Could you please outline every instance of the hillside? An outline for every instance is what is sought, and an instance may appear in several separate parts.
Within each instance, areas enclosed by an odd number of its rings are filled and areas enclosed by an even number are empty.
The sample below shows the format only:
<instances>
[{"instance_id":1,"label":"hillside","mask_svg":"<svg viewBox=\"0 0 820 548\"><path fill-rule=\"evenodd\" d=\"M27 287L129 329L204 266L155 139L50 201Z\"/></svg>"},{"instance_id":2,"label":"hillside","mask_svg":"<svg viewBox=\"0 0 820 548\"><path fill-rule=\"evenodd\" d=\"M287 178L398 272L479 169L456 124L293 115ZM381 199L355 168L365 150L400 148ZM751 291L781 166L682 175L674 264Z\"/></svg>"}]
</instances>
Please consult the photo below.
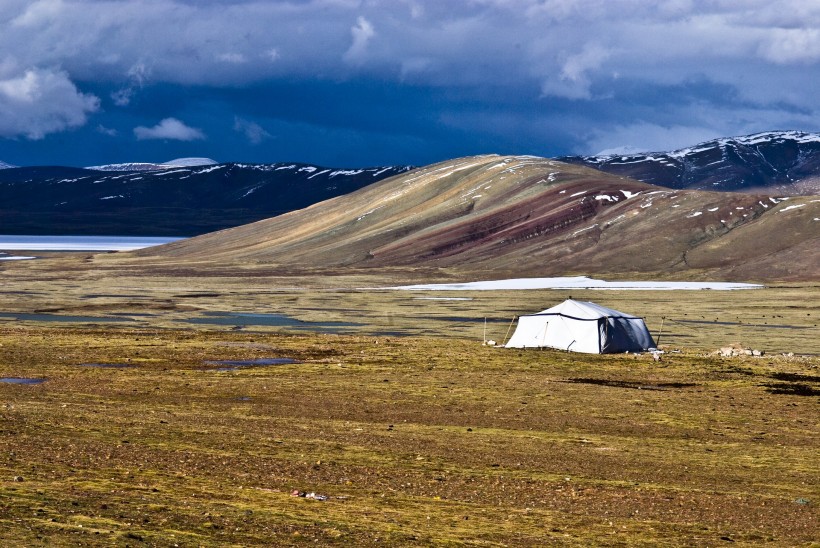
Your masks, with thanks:
<instances>
[{"instance_id":1,"label":"hillside","mask_svg":"<svg viewBox=\"0 0 820 548\"><path fill-rule=\"evenodd\" d=\"M251 222L305 207L315 202L352 191L389 176L407 171L408 167L384 167L361 169L335 169L303 164L228 164L200 165L207 159L183 159L167 164L123 164L86 169L66 167L27 167L0 169L0 234L39 234L171 236L191 236Z\"/></svg>"},{"instance_id":2,"label":"hillside","mask_svg":"<svg viewBox=\"0 0 820 548\"><path fill-rule=\"evenodd\" d=\"M672 190L602 173L593 169L535 157L503 157L488 155L443 162L394 177L342 196L281 216L136 253L137 257L188 263L263 263L289 269L404 266L454 268L493 276L602 273L708 276L742 280L816 279L820 260L820 198Z\"/></svg>"},{"instance_id":3,"label":"hillside","mask_svg":"<svg viewBox=\"0 0 820 548\"><path fill-rule=\"evenodd\" d=\"M718 139L675 151L640 154L562 157L562 161L596 168L609 173L626 176L651 184L680 189L757 192L774 192L787 195L820 195L820 134L794 131L760 133L739 137Z\"/></svg>"}]
</instances>

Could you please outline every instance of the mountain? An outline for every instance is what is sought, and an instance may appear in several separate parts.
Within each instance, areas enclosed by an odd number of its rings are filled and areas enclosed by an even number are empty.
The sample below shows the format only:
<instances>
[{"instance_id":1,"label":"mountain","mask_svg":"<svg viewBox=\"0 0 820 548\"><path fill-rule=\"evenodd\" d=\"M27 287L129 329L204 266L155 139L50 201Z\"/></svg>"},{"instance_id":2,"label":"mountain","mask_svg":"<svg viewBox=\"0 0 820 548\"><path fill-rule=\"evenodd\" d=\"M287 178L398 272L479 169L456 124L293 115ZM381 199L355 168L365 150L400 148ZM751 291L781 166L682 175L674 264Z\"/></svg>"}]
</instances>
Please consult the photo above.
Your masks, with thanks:
<instances>
[{"instance_id":1,"label":"mountain","mask_svg":"<svg viewBox=\"0 0 820 548\"><path fill-rule=\"evenodd\" d=\"M189 166L184 162L201 162L205 159L183 159L181 165L143 168L121 166L117 171L63 167L19 167L0 170L0 234L69 234L165 236L195 235L251 222L308 206L315 202L353 191L379 180L412 169L406 166L357 169L335 169L303 164L247 164L231 163Z\"/></svg>"},{"instance_id":2,"label":"mountain","mask_svg":"<svg viewBox=\"0 0 820 548\"><path fill-rule=\"evenodd\" d=\"M0 161L0 169L7 169L16 167L16 166Z\"/></svg>"},{"instance_id":3,"label":"mountain","mask_svg":"<svg viewBox=\"0 0 820 548\"><path fill-rule=\"evenodd\" d=\"M595 168L609 173L626 176L645 182L671 188L726 191L768 191L791 195L820 195L820 134L790 131L760 133L741 137L717 139L691 147L669 152L619 154L598 156L571 156L558 158L563 161Z\"/></svg>"},{"instance_id":4,"label":"mountain","mask_svg":"<svg viewBox=\"0 0 820 548\"><path fill-rule=\"evenodd\" d=\"M748 280L817 279L820 267L820 197L788 197L763 194L673 190L571 164L541 158L488 155L464 158L427 166L285 215L130 254L138 261L211 265L254 264L289 272L318 269L334 272L344 269L403 267L455 269L486 277L564 275L569 273L656 276L680 275Z\"/></svg>"}]
</instances>

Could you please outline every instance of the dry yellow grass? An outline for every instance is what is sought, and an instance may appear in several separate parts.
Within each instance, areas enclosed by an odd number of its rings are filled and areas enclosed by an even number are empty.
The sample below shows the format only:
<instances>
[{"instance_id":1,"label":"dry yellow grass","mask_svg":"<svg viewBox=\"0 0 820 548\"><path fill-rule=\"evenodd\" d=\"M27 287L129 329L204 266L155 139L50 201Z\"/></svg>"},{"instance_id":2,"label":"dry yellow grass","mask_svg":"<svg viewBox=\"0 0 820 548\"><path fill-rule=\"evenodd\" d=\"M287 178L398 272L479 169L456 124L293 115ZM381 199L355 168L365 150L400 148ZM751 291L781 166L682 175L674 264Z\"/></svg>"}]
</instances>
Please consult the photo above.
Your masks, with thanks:
<instances>
[{"instance_id":1,"label":"dry yellow grass","mask_svg":"<svg viewBox=\"0 0 820 548\"><path fill-rule=\"evenodd\" d=\"M134 268L72 255L2 267L4 316L0 316L0 376L47 379L39 385L0 384L0 540L7 545L277 545L310 544L533 545L556 544L714 545L729 542L781 545L809 544L818 537L818 452L820 377L817 356L784 357L781 353L817 354L818 287L807 284L740 292L572 292L572 296L643 315L656 335L665 316L661 345L669 351L658 364L648 356L592 356L550 351L516 351L481 346L486 316L489 337L501 341L514 314L542 309L569 296L565 291L422 293L355 289L459 277L458 273L408 269L379 272L287 273L263 266ZM294 333L292 328L187 323L210 312L282 313L307 322L353 322L331 328L348 334ZM206 361L284 357L300 363L223 371ZM763 358L719 358L710 352L733 341L768 352ZM21 313L95 317L100 325L15 320ZM290 496L293 489L329 496L325 501Z\"/></svg>"},{"instance_id":2,"label":"dry yellow grass","mask_svg":"<svg viewBox=\"0 0 820 548\"><path fill-rule=\"evenodd\" d=\"M818 425L816 410L820 387L817 359L724 359L689 353L667 355L660 364L639 356L591 356L548 351L504 351L463 339L270 334L180 330L45 328L3 328L0 333L0 375L47 379L33 386L0 383L0 537L6 545L144 545L439 544L518 545L569 544L713 545L730 541L787 545L809 543L818 536ZM289 357L300 363L220 371L210 360ZM329 496L325 501L290 496L293 489Z\"/></svg>"}]
</instances>

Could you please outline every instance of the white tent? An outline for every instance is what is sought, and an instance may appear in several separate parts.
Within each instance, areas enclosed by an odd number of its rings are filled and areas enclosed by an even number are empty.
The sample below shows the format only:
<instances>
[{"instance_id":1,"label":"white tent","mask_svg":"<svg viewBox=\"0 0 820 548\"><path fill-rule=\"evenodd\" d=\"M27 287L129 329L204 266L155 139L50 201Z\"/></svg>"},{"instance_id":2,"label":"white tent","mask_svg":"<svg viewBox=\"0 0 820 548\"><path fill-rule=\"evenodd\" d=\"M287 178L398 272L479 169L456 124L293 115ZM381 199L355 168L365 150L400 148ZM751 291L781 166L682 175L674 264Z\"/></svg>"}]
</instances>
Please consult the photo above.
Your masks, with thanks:
<instances>
[{"instance_id":1,"label":"white tent","mask_svg":"<svg viewBox=\"0 0 820 548\"><path fill-rule=\"evenodd\" d=\"M529 348L548 347L587 353L608 353L645 351L656 346L642 318L636 317L589 302L576 301L569 299L560 304L536 314L520 316L516 330L505 347L510 348Z\"/></svg>"}]
</instances>

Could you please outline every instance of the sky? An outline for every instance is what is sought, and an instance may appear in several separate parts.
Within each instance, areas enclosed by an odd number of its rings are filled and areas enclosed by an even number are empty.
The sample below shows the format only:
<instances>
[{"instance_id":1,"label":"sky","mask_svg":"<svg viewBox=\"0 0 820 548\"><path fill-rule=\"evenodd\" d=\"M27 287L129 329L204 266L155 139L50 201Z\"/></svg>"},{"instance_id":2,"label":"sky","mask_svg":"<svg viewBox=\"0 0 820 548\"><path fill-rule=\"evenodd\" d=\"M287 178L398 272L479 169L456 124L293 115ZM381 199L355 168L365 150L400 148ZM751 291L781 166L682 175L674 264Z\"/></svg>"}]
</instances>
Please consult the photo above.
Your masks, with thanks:
<instances>
[{"instance_id":1,"label":"sky","mask_svg":"<svg viewBox=\"0 0 820 548\"><path fill-rule=\"evenodd\" d=\"M339 168L400 164L421 165L467 155L488 153L554 156L621 151L670 151L714 138L774 130L820 131L820 0L289 0L0 0L0 161L15 165L60 165L83 166L132 161L159 162L182 157L207 157L222 162L303 162Z\"/></svg>"}]
</instances>

